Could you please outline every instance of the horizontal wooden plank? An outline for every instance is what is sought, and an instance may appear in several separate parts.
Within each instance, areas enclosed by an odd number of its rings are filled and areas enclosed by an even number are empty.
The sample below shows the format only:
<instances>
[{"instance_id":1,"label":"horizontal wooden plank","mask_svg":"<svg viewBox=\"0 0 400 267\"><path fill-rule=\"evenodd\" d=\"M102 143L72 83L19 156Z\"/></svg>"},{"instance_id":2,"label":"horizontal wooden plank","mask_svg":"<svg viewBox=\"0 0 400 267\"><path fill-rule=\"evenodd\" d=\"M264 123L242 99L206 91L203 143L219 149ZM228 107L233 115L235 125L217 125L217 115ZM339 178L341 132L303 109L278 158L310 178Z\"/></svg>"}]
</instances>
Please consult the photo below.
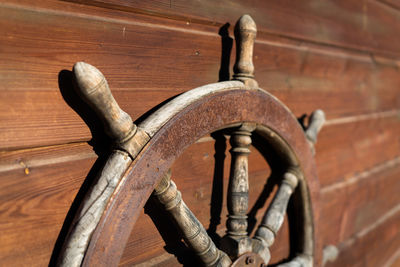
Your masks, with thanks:
<instances>
[{"instance_id":1,"label":"horizontal wooden plank","mask_svg":"<svg viewBox=\"0 0 400 267\"><path fill-rule=\"evenodd\" d=\"M397 22L400 17L400 13L387 7L376 1L367 1L347 0L331 2L317 2L309 0L299 1L232 1L188 1L178 0L173 2L168 0L151 1L96 0L67 0L71 2L76 2L113 9L164 17L196 23L222 25L227 22L233 25L240 16L245 13L250 14L256 22L259 30L266 33L321 43L345 47L389 55L394 54L399 57L400 51L393 36L396 36L400 29Z\"/></svg>"},{"instance_id":2,"label":"horizontal wooden plank","mask_svg":"<svg viewBox=\"0 0 400 267\"><path fill-rule=\"evenodd\" d=\"M342 183L337 186L327 190L322 189L321 200L321 218L325 218L321 224L320 232L323 236L321 237L325 245L333 244L335 245L345 241L360 232L364 231L382 217L387 212L397 206L400 202L400 196L398 192L400 188L400 156L392 161L392 164L384 163L387 168L381 168L377 170L363 173L351 180Z\"/></svg>"},{"instance_id":3,"label":"horizontal wooden plank","mask_svg":"<svg viewBox=\"0 0 400 267\"><path fill-rule=\"evenodd\" d=\"M400 155L400 111L387 114L383 113L382 116L354 118L356 121L345 121L337 123L329 124L322 129L319 135L316 147L316 160L319 179L321 187L328 186L348 179L361 172L390 160Z\"/></svg>"},{"instance_id":4,"label":"horizontal wooden plank","mask_svg":"<svg viewBox=\"0 0 400 267\"><path fill-rule=\"evenodd\" d=\"M52 158L41 157L41 163L29 159L25 162L24 158L14 157L20 168L7 171L1 173L0 202L0 265L9 266L43 266L48 265L51 254L65 218L75 196L88 173L94 161L93 157L72 159L75 153L71 155L71 151L79 150L84 153L86 149L73 148L72 150L60 148L56 153L70 159L66 161L52 162ZM33 155L43 156L43 151L29 151L28 154ZM47 160L52 164L43 164Z\"/></svg>"},{"instance_id":5,"label":"horizontal wooden plank","mask_svg":"<svg viewBox=\"0 0 400 267\"><path fill-rule=\"evenodd\" d=\"M338 258L334 261L326 264L326 266L367 266L365 267L374 266L397 266L396 262L392 262L392 265L388 265L391 256L398 251L400 244L400 232L398 228L400 221L400 211L398 208L396 213L390 215L386 220L378 223L375 227L370 229L339 245L339 253Z\"/></svg>"},{"instance_id":6,"label":"horizontal wooden plank","mask_svg":"<svg viewBox=\"0 0 400 267\"><path fill-rule=\"evenodd\" d=\"M45 166L56 164L67 163L74 161L87 159L92 160L97 157L91 146L86 143L75 143L77 144L58 145L54 146L20 150L0 152L0 173L4 172L15 171L19 172L21 171L26 174L30 174L30 169Z\"/></svg>"},{"instance_id":7,"label":"horizontal wooden plank","mask_svg":"<svg viewBox=\"0 0 400 267\"><path fill-rule=\"evenodd\" d=\"M221 36L202 25L191 25L190 31L175 27L162 27L158 23L151 24L139 16L120 19L102 18L74 13L62 13L27 9L11 6L0 6L0 27L8 30L0 36L3 51L0 55L0 73L2 80L0 87L0 149L7 150L90 140L91 134L84 121L93 124L94 118L74 92L70 70L74 62L84 60L96 66L104 72L119 104L136 119L152 108L171 97L195 87L217 81L221 63ZM396 65L377 62L368 57L357 58L347 54L332 54L325 51L311 51L295 45L288 45L259 41L255 47L255 66L260 86L274 94L290 107L297 117L318 108L324 108L329 119L352 115L395 109L400 107L400 96L397 89L400 85L400 76ZM225 77L229 69L226 63L222 68ZM71 4L64 3L69 9Z\"/></svg>"}]
</instances>

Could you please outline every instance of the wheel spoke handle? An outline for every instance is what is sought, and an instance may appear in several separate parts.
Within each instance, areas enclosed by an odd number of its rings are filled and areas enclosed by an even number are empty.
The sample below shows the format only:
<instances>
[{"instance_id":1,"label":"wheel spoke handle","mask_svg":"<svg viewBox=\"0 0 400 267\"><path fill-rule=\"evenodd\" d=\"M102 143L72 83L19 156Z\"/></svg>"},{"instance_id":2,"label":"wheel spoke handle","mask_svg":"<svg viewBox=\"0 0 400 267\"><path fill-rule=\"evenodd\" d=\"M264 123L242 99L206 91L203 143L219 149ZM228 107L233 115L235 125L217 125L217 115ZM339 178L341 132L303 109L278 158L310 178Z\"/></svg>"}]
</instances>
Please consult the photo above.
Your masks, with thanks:
<instances>
[{"instance_id":1,"label":"wheel spoke handle","mask_svg":"<svg viewBox=\"0 0 400 267\"><path fill-rule=\"evenodd\" d=\"M168 171L164 176L154 191L153 194L160 203L165 209L178 227L181 232L186 243L199 257L202 262L205 266L231 266L231 261L227 255L216 247L214 243L208 235L205 229L183 201L180 193L175 184L171 179L171 171Z\"/></svg>"},{"instance_id":2,"label":"wheel spoke handle","mask_svg":"<svg viewBox=\"0 0 400 267\"><path fill-rule=\"evenodd\" d=\"M298 183L298 178L293 172L289 171L284 174L283 180L271 204L265 214L255 234L254 238L261 241L265 246L269 247L273 244L276 235L282 225L286 211L289 200L294 190Z\"/></svg>"}]
</instances>

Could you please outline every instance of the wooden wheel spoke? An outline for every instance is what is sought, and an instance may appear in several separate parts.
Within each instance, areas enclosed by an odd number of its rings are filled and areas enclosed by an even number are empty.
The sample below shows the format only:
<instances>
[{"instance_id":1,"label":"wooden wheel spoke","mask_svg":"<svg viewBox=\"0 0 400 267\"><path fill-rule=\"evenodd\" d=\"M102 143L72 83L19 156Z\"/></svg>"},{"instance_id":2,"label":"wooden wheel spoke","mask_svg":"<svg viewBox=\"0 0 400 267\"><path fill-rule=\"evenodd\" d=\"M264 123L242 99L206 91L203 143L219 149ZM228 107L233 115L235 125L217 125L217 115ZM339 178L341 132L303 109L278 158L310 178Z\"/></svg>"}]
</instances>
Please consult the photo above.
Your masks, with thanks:
<instances>
[{"instance_id":1,"label":"wooden wheel spoke","mask_svg":"<svg viewBox=\"0 0 400 267\"><path fill-rule=\"evenodd\" d=\"M254 125L248 124L244 124L237 130L232 133L230 140L232 148L230 151L232 156L230 175L228 190L228 198L227 202L229 215L228 216L227 227L228 235L234 238L247 236L247 220L248 198L249 185L248 180L248 156L250 152L249 147L251 143L251 131L255 129Z\"/></svg>"},{"instance_id":2,"label":"wooden wheel spoke","mask_svg":"<svg viewBox=\"0 0 400 267\"><path fill-rule=\"evenodd\" d=\"M298 183L298 177L291 171L287 171L284 175L282 183L279 188L271 204L265 214L257 230L254 238L262 242L263 246L269 247L273 244L276 235L283 223L288 203L291 196L294 190Z\"/></svg>"},{"instance_id":3,"label":"wooden wheel spoke","mask_svg":"<svg viewBox=\"0 0 400 267\"><path fill-rule=\"evenodd\" d=\"M202 262L205 266L230 266L231 261L227 255L218 249L207 233L204 227L186 205L182 199L180 191L177 188L175 184L171 179L171 171L168 171L164 176L159 184L154 190L153 194L165 209L178 227L181 232L186 243L199 257Z\"/></svg>"}]
</instances>

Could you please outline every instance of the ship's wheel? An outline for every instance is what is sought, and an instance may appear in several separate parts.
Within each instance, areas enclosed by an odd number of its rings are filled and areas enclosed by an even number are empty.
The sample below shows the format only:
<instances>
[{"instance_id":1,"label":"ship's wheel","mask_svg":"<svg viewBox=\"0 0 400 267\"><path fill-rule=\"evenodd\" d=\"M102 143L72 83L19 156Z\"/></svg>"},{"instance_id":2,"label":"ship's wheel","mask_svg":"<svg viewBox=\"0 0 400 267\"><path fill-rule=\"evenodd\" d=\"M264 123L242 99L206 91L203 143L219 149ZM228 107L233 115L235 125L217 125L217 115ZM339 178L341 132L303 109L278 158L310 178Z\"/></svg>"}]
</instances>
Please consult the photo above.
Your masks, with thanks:
<instances>
[{"instance_id":1,"label":"ship's wheel","mask_svg":"<svg viewBox=\"0 0 400 267\"><path fill-rule=\"evenodd\" d=\"M103 119L106 132L115 142L115 147L98 176L97 180L83 200L58 258L58 264L64 266L117 266L129 236L142 209L151 195L169 215L180 231L186 244L198 257L199 266L267 266L270 259L269 247L274 243L275 237L282 225L290 198L297 230L289 233L297 238L291 238L292 257L277 266L312 266L317 264L315 238L318 195L318 184L313 155L313 144L324 120L323 111L315 111L308 126L305 130L289 109L273 96L258 87L253 75L254 69L252 61L253 47L256 31L256 25L249 15L243 15L235 27L237 54L233 80L202 86L182 94L167 103L138 125L134 124L129 116L119 108L101 72L91 65L81 62L74 65L74 72L81 95ZM232 157L227 197L228 213L225 236L217 247L190 209L190 203L185 203L173 179L174 174L170 170L171 166L187 147L203 136L217 131L224 131L230 138ZM253 237L247 234L247 219L249 192L248 157L253 135L262 141L257 145L267 144L279 164L271 165L280 175L279 186Z\"/></svg>"}]
</instances>

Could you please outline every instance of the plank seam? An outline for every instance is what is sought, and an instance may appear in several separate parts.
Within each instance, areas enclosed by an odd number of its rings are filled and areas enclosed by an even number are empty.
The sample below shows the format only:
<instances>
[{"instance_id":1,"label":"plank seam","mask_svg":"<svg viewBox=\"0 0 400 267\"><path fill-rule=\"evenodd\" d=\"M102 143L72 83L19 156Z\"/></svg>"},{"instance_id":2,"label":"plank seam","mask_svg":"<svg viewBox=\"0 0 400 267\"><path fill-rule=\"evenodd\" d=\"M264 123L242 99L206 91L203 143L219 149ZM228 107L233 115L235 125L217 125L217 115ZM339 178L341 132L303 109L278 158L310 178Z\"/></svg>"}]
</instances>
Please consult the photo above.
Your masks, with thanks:
<instances>
[{"instance_id":1,"label":"plank seam","mask_svg":"<svg viewBox=\"0 0 400 267\"><path fill-rule=\"evenodd\" d=\"M388 260L383 266L384 267L391 267L394 263L396 260L400 258L400 249L398 249Z\"/></svg>"},{"instance_id":2,"label":"plank seam","mask_svg":"<svg viewBox=\"0 0 400 267\"><path fill-rule=\"evenodd\" d=\"M376 55L385 60L379 63L383 65L395 66L400 65L400 61L393 58L393 53L387 54L376 54L377 51L366 49L358 49L353 47L340 45L332 43L327 43L319 42L308 39L304 39L287 35L270 32L259 31L260 33L264 33L269 35L286 39L286 42L282 42L269 40L257 39L256 43L291 49L301 51L309 51L314 53L342 57L351 58L358 61L364 62L368 62L372 64L376 64L373 58ZM0 6L8 8L20 9L28 11L34 11L48 14L68 16L96 20L103 22L115 23L161 29L186 33L196 34L205 36L220 37L216 32L210 32L202 30L186 29L181 27L162 24L134 21L126 19L108 18L80 13L41 8L30 8L22 5L12 4L6 4L2 3ZM196 24L217 27L223 25L220 23L214 23L211 25L199 23ZM104 7L85 3L81 3L87 6L95 7L105 9ZM289 40L300 42L300 44L290 44ZM61 0L70 3L77 4L77 1ZM154 16L155 15L148 14L136 13L140 15ZM123 12L128 12L117 8L116 10ZM164 19L172 19L169 17L160 17ZM394 55L400 56L400 53L394 53ZM195 19L190 21L194 24Z\"/></svg>"},{"instance_id":3,"label":"plank seam","mask_svg":"<svg viewBox=\"0 0 400 267\"><path fill-rule=\"evenodd\" d=\"M373 223L363 229L355 234L354 236L341 243L340 247L341 249L342 250L353 245L357 240L365 236L387 221L391 218L398 214L400 211L400 204L391 209L377 220Z\"/></svg>"},{"instance_id":4,"label":"plank seam","mask_svg":"<svg viewBox=\"0 0 400 267\"><path fill-rule=\"evenodd\" d=\"M79 3L88 6L92 6L100 8L116 10L131 13L156 17L178 21L190 21L190 23L194 23L202 25L215 26L222 26L224 23L213 22L215 21L203 20L194 18L187 16L172 15L166 14L159 12L152 12L141 9L137 9L132 7L123 6L116 4L104 3L100 3L96 1L93 1L89 3L85 1L73 0L61 0L70 3ZM332 43L318 41L307 38L301 38L285 34L283 34L267 31L257 30L261 33L264 33L275 36L282 37L289 39L315 44L323 46L339 48L350 51L356 52L367 53L371 53L375 54L377 51L374 49L365 49L355 48L349 45L349 46ZM399 55L399 53L393 52L387 52L388 55L381 56L389 60L394 60L388 54L392 54Z\"/></svg>"},{"instance_id":5,"label":"plank seam","mask_svg":"<svg viewBox=\"0 0 400 267\"><path fill-rule=\"evenodd\" d=\"M388 110L390 111L385 111L373 113L347 117L327 120L325 124L325 127L341 124L353 123L365 120L381 119L386 118L400 116L400 110ZM77 142L72 142L50 145L46 145L34 147L26 147L18 149L12 150L6 150L0 151L0 155L3 154L19 152L23 152L27 150L37 149L44 148L49 148L49 149L67 145L75 145L84 144L88 141L75 141ZM207 136L203 137L196 141L196 143L200 143L214 141L213 137ZM17 169L19 168L13 167L4 167L7 165L6 164L0 165L0 172ZM227 135L226 138L230 138Z\"/></svg>"},{"instance_id":6,"label":"plank seam","mask_svg":"<svg viewBox=\"0 0 400 267\"><path fill-rule=\"evenodd\" d=\"M363 180L375 177L374 174L387 170L399 165L400 163L400 156L398 156L393 159L389 161L384 162L384 163L377 165L370 169L360 173L344 181L340 182L330 185L326 186L321 189L321 193L324 194L328 193L332 191L338 190L351 185L359 182Z\"/></svg>"},{"instance_id":7,"label":"plank seam","mask_svg":"<svg viewBox=\"0 0 400 267\"><path fill-rule=\"evenodd\" d=\"M326 121L324 125L325 127L334 125L351 123L356 122L367 120L377 119L381 119L391 117L396 117L396 116L400 118L400 110L389 110L387 111L377 112L373 113L358 115L332 119Z\"/></svg>"},{"instance_id":8,"label":"plank seam","mask_svg":"<svg viewBox=\"0 0 400 267\"><path fill-rule=\"evenodd\" d=\"M398 12L400 11L399 7L398 7L395 5L391 3L384 0L375 0L375 2L387 7L394 10L394 11Z\"/></svg>"},{"instance_id":9,"label":"plank seam","mask_svg":"<svg viewBox=\"0 0 400 267\"><path fill-rule=\"evenodd\" d=\"M299 44L292 44L289 42L282 42L270 40L260 39L256 39L255 43L271 46L282 48L290 49L303 52L310 52L316 54L330 56L334 56L340 58L349 58L358 61L363 62L367 62L371 64L377 64L373 58L372 52L354 49L328 44L319 43L300 39L297 39L285 36L282 36L282 38L295 40L298 41L306 41ZM397 60L387 58L383 56L383 58L387 59L397 65ZM313 44L315 46L309 46Z\"/></svg>"},{"instance_id":10,"label":"plank seam","mask_svg":"<svg viewBox=\"0 0 400 267\"><path fill-rule=\"evenodd\" d=\"M60 10L49 9L43 8L37 8L33 9L22 5L12 4L8 4L2 3L0 6L11 9L21 9L21 10L48 14L75 17L91 20L96 20L102 22L115 23L127 25L155 28L180 32L197 34L200 35L219 37L218 33L204 31L200 30L186 29L181 27L173 26L165 24L160 24L145 22L140 22L136 20L120 19L115 18L105 17L94 15L90 15L82 13L64 11ZM92 6L91 4L87 6Z\"/></svg>"},{"instance_id":11,"label":"plank seam","mask_svg":"<svg viewBox=\"0 0 400 267\"><path fill-rule=\"evenodd\" d=\"M94 151L89 152L76 154L52 158L32 159L24 161L23 159L17 161L13 163L0 165L0 173L10 171L21 169L27 169L31 168L57 164L74 161L82 160L96 157L96 155Z\"/></svg>"}]
</instances>

